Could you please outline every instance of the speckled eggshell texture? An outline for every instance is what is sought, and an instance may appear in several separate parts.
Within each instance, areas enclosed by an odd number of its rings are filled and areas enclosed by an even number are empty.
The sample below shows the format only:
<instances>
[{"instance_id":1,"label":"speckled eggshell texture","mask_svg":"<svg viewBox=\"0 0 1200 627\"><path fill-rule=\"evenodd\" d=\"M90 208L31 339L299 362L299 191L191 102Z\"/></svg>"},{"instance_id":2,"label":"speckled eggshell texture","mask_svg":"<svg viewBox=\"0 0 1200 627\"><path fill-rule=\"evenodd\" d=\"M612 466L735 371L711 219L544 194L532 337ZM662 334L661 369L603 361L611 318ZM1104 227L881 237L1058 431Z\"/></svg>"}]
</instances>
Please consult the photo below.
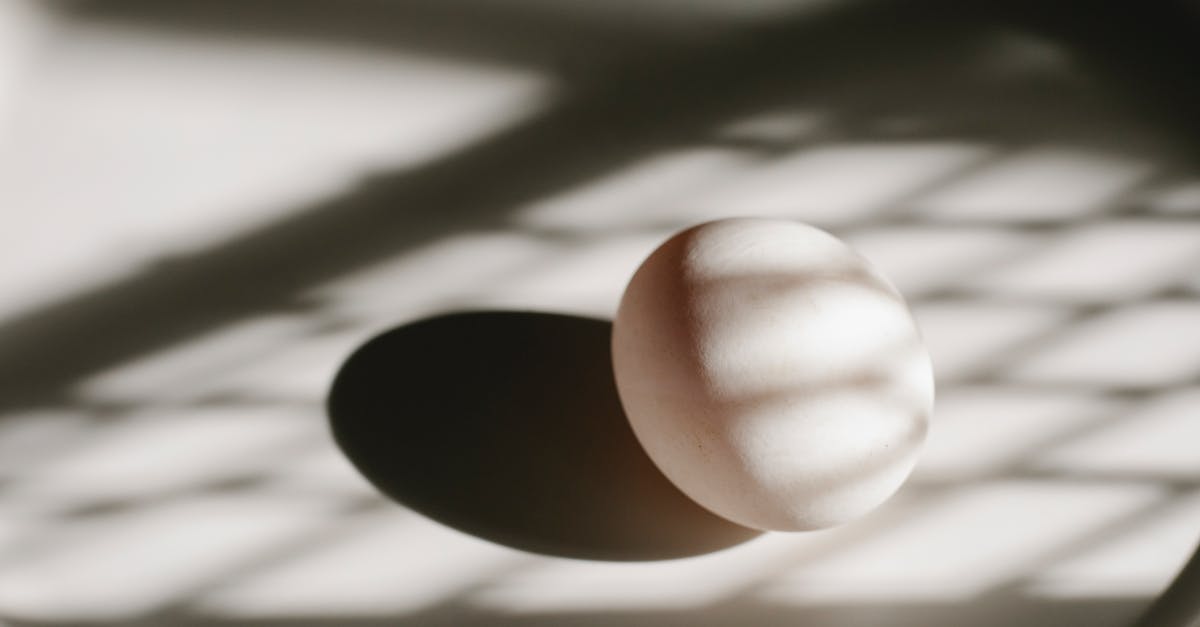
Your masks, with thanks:
<instances>
[{"instance_id":1,"label":"speckled eggshell texture","mask_svg":"<svg viewBox=\"0 0 1200 627\"><path fill-rule=\"evenodd\" d=\"M640 443L667 478L702 506L741 525L768 530L812 530L836 525L863 515L890 498L911 472L926 434L933 403L933 374L928 354L904 298L865 259L837 238L817 228L786 220L743 218L704 223L672 236L645 260L625 290L613 327L614 372L621 400Z\"/></svg>"}]
</instances>

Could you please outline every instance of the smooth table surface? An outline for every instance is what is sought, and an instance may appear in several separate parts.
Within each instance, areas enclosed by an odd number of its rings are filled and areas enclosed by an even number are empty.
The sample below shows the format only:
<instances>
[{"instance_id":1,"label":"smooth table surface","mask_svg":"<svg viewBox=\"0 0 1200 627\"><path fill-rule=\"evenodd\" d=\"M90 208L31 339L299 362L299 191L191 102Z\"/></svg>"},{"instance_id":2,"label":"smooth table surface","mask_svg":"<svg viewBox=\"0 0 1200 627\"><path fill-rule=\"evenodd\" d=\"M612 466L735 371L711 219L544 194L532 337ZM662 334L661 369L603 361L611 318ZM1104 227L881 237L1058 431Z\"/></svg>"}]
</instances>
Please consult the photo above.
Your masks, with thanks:
<instances>
[{"instance_id":1,"label":"smooth table surface","mask_svg":"<svg viewBox=\"0 0 1200 627\"><path fill-rule=\"evenodd\" d=\"M601 8L460 1L395 9L379 3L293 3L278 12L231 3L3 3L0 74L0 533L0 621L16 625L528 625L1117 626L1130 624L1193 551L1200 523L1200 187L1185 129L1113 95L1127 89L1053 36L968 20L906 30L902 22L788 2L754 2L734 16L713 5L685 12L668 3L633 18L629 2ZM911 303L933 354L939 389L930 441L912 479L881 511L838 529L810 534L769 534L710 555L655 562L606 562L537 556L460 533L385 499L353 469L331 440L324 405L332 376L354 348L384 330L439 314L479 310L528 310L608 319L634 267L666 234L693 222L734 214L806 220L849 240L891 277ZM791 23L800 34L724 40L722 26Z\"/></svg>"}]
</instances>

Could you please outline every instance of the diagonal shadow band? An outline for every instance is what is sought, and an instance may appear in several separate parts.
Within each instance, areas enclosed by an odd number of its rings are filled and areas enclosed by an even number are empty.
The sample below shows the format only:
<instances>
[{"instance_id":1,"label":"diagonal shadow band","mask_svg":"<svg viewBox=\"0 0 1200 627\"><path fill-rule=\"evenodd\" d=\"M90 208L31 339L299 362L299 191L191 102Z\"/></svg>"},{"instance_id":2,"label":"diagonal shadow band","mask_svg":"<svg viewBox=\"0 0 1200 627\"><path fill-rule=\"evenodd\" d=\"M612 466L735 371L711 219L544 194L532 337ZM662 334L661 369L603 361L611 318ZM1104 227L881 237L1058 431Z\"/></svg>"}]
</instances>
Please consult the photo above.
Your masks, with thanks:
<instances>
[{"instance_id":1,"label":"diagonal shadow band","mask_svg":"<svg viewBox=\"0 0 1200 627\"><path fill-rule=\"evenodd\" d=\"M388 496L441 523L492 541L528 551L566 557L609 560L655 560L699 555L739 544L761 534L714 515L690 500L663 476L640 447L621 408L613 379L609 346L611 326L607 321L547 313L485 311L444 315L401 326L369 340L345 362L336 377L327 403L335 440L358 469Z\"/></svg>"},{"instance_id":2,"label":"diagonal shadow band","mask_svg":"<svg viewBox=\"0 0 1200 627\"><path fill-rule=\"evenodd\" d=\"M996 23L1033 26L1068 39L1077 36L1071 20L1053 18L1078 15L1105 32L1136 26L1139 32L1179 22L1162 37L1172 44L1142 48L1114 45L1121 37L1075 42L1101 62L1113 55L1122 61L1113 70L1120 85L1145 75L1161 97L1146 97L1190 121L1200 89L1185 60L1197 57L1191 20L1169 20L1173 12L1079 11L1074 2L1033 11L1025 2L1001 10L946 0L924 0L918 3L865 2L833 3L831 10L737 34L627 59L587 80L569 82L561 99L547 111L463 151L413 170L377 175L342 196L298 207L292 216L198 252L167 259L112 284L98 285L36 308L0 324L0 411L73 401L73 386L105 368L251 315L312 308L305 295L311 287L467 227L488 228L506 224L507 215L525 203L595 177L630 159L692 142L723 120L802 94L812 97L824 80L888 75L900 58L942 58ZM937 103L918 98L922 109Z\"/></svg>"},{"instance_id":3,"label":"diagonal shadow band","mask_svg":"<svg viewBox=\"0 0 1200 627\"><path fill-rule=\"evenodd\" d=\"M287 220L245 233L195 255L177 257L145 269L127 280L76 294L0 325L0 380L6 381L0 407L12 409L62 401L74 383L112 364L195 335L250 314L303 308L303 292L315 285L466 227L483 228L500 224L514 207L590 178L633 157L692 140L697 133L774 90L775 76L798 58L823 59L819 52L839 45L838 29L827 22L870 25L873 33L892 27L873 14L852 13L805 26L826 33L820 37L774 36L705 43L619 64L624 71L588 80L586 86L571 86L547 111L462 151L418 168L370 176L348 194L300 208Z\"/></svg>"}]
</instances>

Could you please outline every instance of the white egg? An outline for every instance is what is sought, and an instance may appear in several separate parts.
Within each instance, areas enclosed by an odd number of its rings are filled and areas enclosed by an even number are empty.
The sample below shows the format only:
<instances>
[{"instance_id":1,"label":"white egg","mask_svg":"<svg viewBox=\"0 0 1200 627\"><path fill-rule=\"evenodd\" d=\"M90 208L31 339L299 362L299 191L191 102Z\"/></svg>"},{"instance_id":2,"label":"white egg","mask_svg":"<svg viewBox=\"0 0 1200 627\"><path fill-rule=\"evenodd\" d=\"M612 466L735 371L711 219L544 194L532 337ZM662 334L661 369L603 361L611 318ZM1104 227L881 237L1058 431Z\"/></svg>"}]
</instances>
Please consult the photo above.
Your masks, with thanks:
<instances>
[{"instance_id":1,"label":"white egg","mask_svg":"<svg viewBox=\"0 0 1200 627\"><path fill-rule=\"evenodd\" d=\"M831 234L797 222L754 218L724 220L697 225L670 238L645 260L625 290L613 327L614 371L620 397L638 440L665 476L696 502L725 518L749 527L772 530L812 530L839 524L863 515L889 498L910 474L926 434L933 403L933 375L928 353L904 299L866 260Z\"/></svg>"}]
</instances>

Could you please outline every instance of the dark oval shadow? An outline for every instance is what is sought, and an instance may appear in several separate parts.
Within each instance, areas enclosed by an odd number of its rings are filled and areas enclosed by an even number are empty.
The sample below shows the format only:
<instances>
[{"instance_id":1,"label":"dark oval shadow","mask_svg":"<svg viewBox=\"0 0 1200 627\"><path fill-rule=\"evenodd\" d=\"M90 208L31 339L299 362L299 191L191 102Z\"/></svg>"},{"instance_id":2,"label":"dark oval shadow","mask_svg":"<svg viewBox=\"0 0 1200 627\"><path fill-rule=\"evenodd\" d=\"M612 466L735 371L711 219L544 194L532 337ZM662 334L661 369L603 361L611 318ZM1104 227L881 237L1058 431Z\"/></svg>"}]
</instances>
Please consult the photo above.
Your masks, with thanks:
<instances>
[{"instance_id":1,"label":"dark oval shadow","mask_svg":"<svg viewBox=\"0 0 1200 627\"><path fill-rule=\"evenodd\" d=\"M610 560L652 560L698 555L738 544L761 534L714 515L685 496L658 471L638 443L620 406L611 369L610 322L557 314L520 312L472 312L439 316L404 325L373 338L351 355L336 376L327 404L335 440L356 467L385 494L424 515L459 530L518 549L557 556Z\"/></svg>"}]
</instances>

